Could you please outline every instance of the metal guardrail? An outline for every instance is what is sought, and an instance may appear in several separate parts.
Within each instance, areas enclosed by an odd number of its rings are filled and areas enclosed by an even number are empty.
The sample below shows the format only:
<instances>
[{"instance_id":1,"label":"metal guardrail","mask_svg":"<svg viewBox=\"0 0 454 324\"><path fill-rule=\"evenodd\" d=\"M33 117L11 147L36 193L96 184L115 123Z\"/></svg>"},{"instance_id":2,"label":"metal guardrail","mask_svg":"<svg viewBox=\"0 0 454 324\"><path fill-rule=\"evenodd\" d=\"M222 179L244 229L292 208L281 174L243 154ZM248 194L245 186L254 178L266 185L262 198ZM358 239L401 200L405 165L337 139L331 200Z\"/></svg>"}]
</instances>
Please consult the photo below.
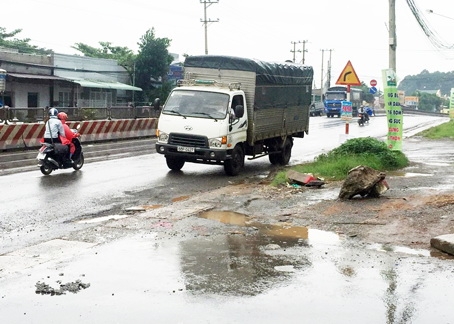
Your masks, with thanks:
<instances>
[{"instance_id":1,"label":"metal guardrail","mask_svg":"<svg viewBox=\"0 0 454 324\"><path fill-rule=\"evenodd\" d=\"M97 108L61 107L54 107L61 111L67 113L69 121L99 120L104 119L126 119L149 118L158 118L160 111L152 106L111 106L113 107ZM31 123L42 122L48 115L48 107L24 108L6 107L0 107L0 121L8 123L10 122L14 123L16 122Z\"/></svg>"},{"instance_id":2,"label":"metal guardrail","mask_svg":"<svg viewBox=\"0 0 454 324\"><path fill-rule=\"evenodd\" d=\"M402 108L403 113L406 114L425 115L432 116L449 117L449 115L444 113L436 112L431 112L422 110L418 110L411 108Z\"/></svg>"}]
</instances>

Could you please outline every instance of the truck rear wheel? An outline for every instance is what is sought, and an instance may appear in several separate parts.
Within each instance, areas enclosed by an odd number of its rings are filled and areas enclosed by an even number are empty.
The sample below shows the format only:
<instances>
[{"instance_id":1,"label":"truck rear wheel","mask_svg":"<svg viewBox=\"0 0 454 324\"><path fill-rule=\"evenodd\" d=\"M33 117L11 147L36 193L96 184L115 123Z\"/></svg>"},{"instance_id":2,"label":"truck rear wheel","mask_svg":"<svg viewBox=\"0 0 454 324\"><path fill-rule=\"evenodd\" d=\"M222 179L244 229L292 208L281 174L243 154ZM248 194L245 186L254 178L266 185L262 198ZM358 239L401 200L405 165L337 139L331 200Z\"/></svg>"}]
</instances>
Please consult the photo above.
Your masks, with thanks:
<instances>
[{"instance_id":1,"label":"truck rear wheel","mask_svg":"<svg viewBox=\"0 0 454 324\"><path fill-rule=\"evenodd\" d=\"M183 159L175 157L171 157L167 156L166 158L166 162L169 169L176 171L177 171L181 170L185 163L185 162Z\"/></svg>"},{"instance_id":2,"label":"truck rear wheel","mask_svg":"<svg viewBox=\"0 0 454 324\"><path fill-rule=\"evenodd\" d=\"M287 165L289 163L291 156L291 154L293 143L291 138L286 138L286 139L283 146L282 151L279 155L277 155L279 158L279 164L283 165Z\"/></svg>"},{"instance_id":3,"label":"truck rear wheel","mask_svg":"<svg viewBox=\"0 0 454 324\"><path fill-rule=\"evenodd\" d=\"M241 170L244 166L244 154L243 149L239 146L237 145L233 150L231 155L231 159L225 161L224 164L224 170L227 175L231 176L235 176L239 174Z\"/></svg>"},{"instance_id":4,"label":"truck rear wheel","mask_svg":"<svg viewBox=\"0 0 454 324\"><path fill-rule=\"evenodd\" d=\"M280 158L279 154L270 154L268 155L270 163L274 165L280 164Z\"/></svg>"}]
</instances>

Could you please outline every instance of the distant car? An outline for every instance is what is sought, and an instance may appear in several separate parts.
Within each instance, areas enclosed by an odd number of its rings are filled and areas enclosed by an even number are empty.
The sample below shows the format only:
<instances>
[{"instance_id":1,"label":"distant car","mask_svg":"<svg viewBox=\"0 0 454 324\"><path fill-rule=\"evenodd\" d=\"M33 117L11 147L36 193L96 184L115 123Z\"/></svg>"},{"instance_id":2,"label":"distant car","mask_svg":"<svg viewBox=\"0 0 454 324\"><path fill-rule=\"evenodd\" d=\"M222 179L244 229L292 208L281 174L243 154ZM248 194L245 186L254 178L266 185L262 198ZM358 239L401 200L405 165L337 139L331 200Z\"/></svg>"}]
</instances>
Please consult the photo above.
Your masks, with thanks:
<instances>
[{"instance_id":1,"label":"distant car","mask_svg":"<svg viewBox=\"0 0 454 324\"><path fill-rule=\"evenodd\" d=\"M324 112L324 104L321 102L314 102L316 103L312 103L310 107L310 116L322 116Z\"/></svg>"}]
</instances>

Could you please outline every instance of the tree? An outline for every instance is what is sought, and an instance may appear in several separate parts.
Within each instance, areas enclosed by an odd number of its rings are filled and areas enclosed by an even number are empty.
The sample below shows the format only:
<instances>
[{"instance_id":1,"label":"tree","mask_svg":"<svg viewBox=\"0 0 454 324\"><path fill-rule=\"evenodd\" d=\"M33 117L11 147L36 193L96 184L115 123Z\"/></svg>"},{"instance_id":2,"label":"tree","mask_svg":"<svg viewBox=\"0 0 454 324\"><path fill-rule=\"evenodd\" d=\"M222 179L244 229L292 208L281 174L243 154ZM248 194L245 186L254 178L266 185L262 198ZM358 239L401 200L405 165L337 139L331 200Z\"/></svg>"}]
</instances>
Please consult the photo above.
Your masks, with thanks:
<instances>
[{"instance_id":1,"label":"tree","mask_svg":"<svg viewBox=\"0 0 454 324\"><path fill-rule=\"evenodd\" d=\"M19 39L15 37L18 33L22 32L22 29L16 29L8 33L4 27L0 27L0 47L15 49L20 53L35 54L49 54L54 52L50 49L40 48L34 45L29 44L30 40L29 38Z\"/></svg>"},{"instance_id":2,"label":"tree","mask_svg":"<svg viewBox=\"0 0 454 324\"><path fill-rule=\"evenodd\" d=\"M132 50L126 47L114 46L109 42L99 42L102 48L96 48L83 43L77 43L71 47L77 50L84 54L84 56L98 58L113 59L117 61L120 66L124 67L127 71L129 75L131 84L134 84L135 62L136 56Z\"/></svg>"},{"instance_id":3,"label":"tree","mask_svg":"<svg viewBox=\"0 0 454 324\"><path fill-rule=\"evenodd\" d=\"M404 78L398 85L398 89L404 91L408 94L416 92L416 91L425 89L430 90L441 90L441 96L445 95L449 96L451 88L454 88L454 71L450 72L438 72L431 73L427 70L423 70L420 74L416 75L409 75Z\"/></svg>"},{"instance_id":4,"label":"tree","mask_svg":"<svg viewBox=\"0 0 454 324\"><path fill-rule=\"evenodd\" d=\"M136 61L136 85L142 88L142 101L150 102L155 98L159 98L163 99L167 98L171 88L167 81L167 75L170 65L173 60L173 56L169 55L168 48L170 45L171 40L167 38L156 38L154 28L147 31L141 38L139 44L139 52ZM163 86L158 86L159 83Z\"/></svg>"},{"instance_id":5,"label":"tree","mask_svg":"<svg viewBox=\"0 0 454 324\"><path fill-rule=\"evenodd\" d=\"M419 98L418 109L420 110L434 112L439 110L441 105L443 104L443 99L433 94L430 94L422 92L420 93L419 94Z\"/></svg>"},{"instance_id":6,"label":"tree","mask_svg":"<svg viewBox=\"0 0 454 324\"><path fill-rule=\"evenodd\" d=\"M370 88L366 85L364 81L361 81L361 86L357 87L358 88L362 90L363 94L363 100L370 104L373 104L375 100L374 95L369 92Z\"/></svg>"}]
</instances>

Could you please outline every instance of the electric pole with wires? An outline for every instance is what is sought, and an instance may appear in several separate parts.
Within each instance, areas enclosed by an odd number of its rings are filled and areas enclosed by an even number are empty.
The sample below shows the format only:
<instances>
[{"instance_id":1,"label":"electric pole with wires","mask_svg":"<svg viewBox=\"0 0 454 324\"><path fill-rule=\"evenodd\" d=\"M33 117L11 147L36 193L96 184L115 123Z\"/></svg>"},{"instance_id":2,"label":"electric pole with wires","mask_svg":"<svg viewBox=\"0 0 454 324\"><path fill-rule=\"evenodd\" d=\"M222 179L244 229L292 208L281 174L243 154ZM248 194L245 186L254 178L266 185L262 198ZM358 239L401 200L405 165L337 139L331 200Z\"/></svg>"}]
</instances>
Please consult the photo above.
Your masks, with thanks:
<instances>
[{"instance_id":1,"label":"electric pole with wires","mask_svg":"<svg viewBox=\"0 0 454 324\"><path fill-rule=\"evenodd\" d=\"M220 1L218 0L213 1L209 0L199 0L201 1L199 2L204 4L204 17L203 21L201 18L201 22L204 24L205 34L205 53L207 56L208 52L208 44L207 31L208 23L219 22L219 18L216 20L212 20L208 18L207 17L207 8L211 5Z\"/></svg>"}]
</instances>

